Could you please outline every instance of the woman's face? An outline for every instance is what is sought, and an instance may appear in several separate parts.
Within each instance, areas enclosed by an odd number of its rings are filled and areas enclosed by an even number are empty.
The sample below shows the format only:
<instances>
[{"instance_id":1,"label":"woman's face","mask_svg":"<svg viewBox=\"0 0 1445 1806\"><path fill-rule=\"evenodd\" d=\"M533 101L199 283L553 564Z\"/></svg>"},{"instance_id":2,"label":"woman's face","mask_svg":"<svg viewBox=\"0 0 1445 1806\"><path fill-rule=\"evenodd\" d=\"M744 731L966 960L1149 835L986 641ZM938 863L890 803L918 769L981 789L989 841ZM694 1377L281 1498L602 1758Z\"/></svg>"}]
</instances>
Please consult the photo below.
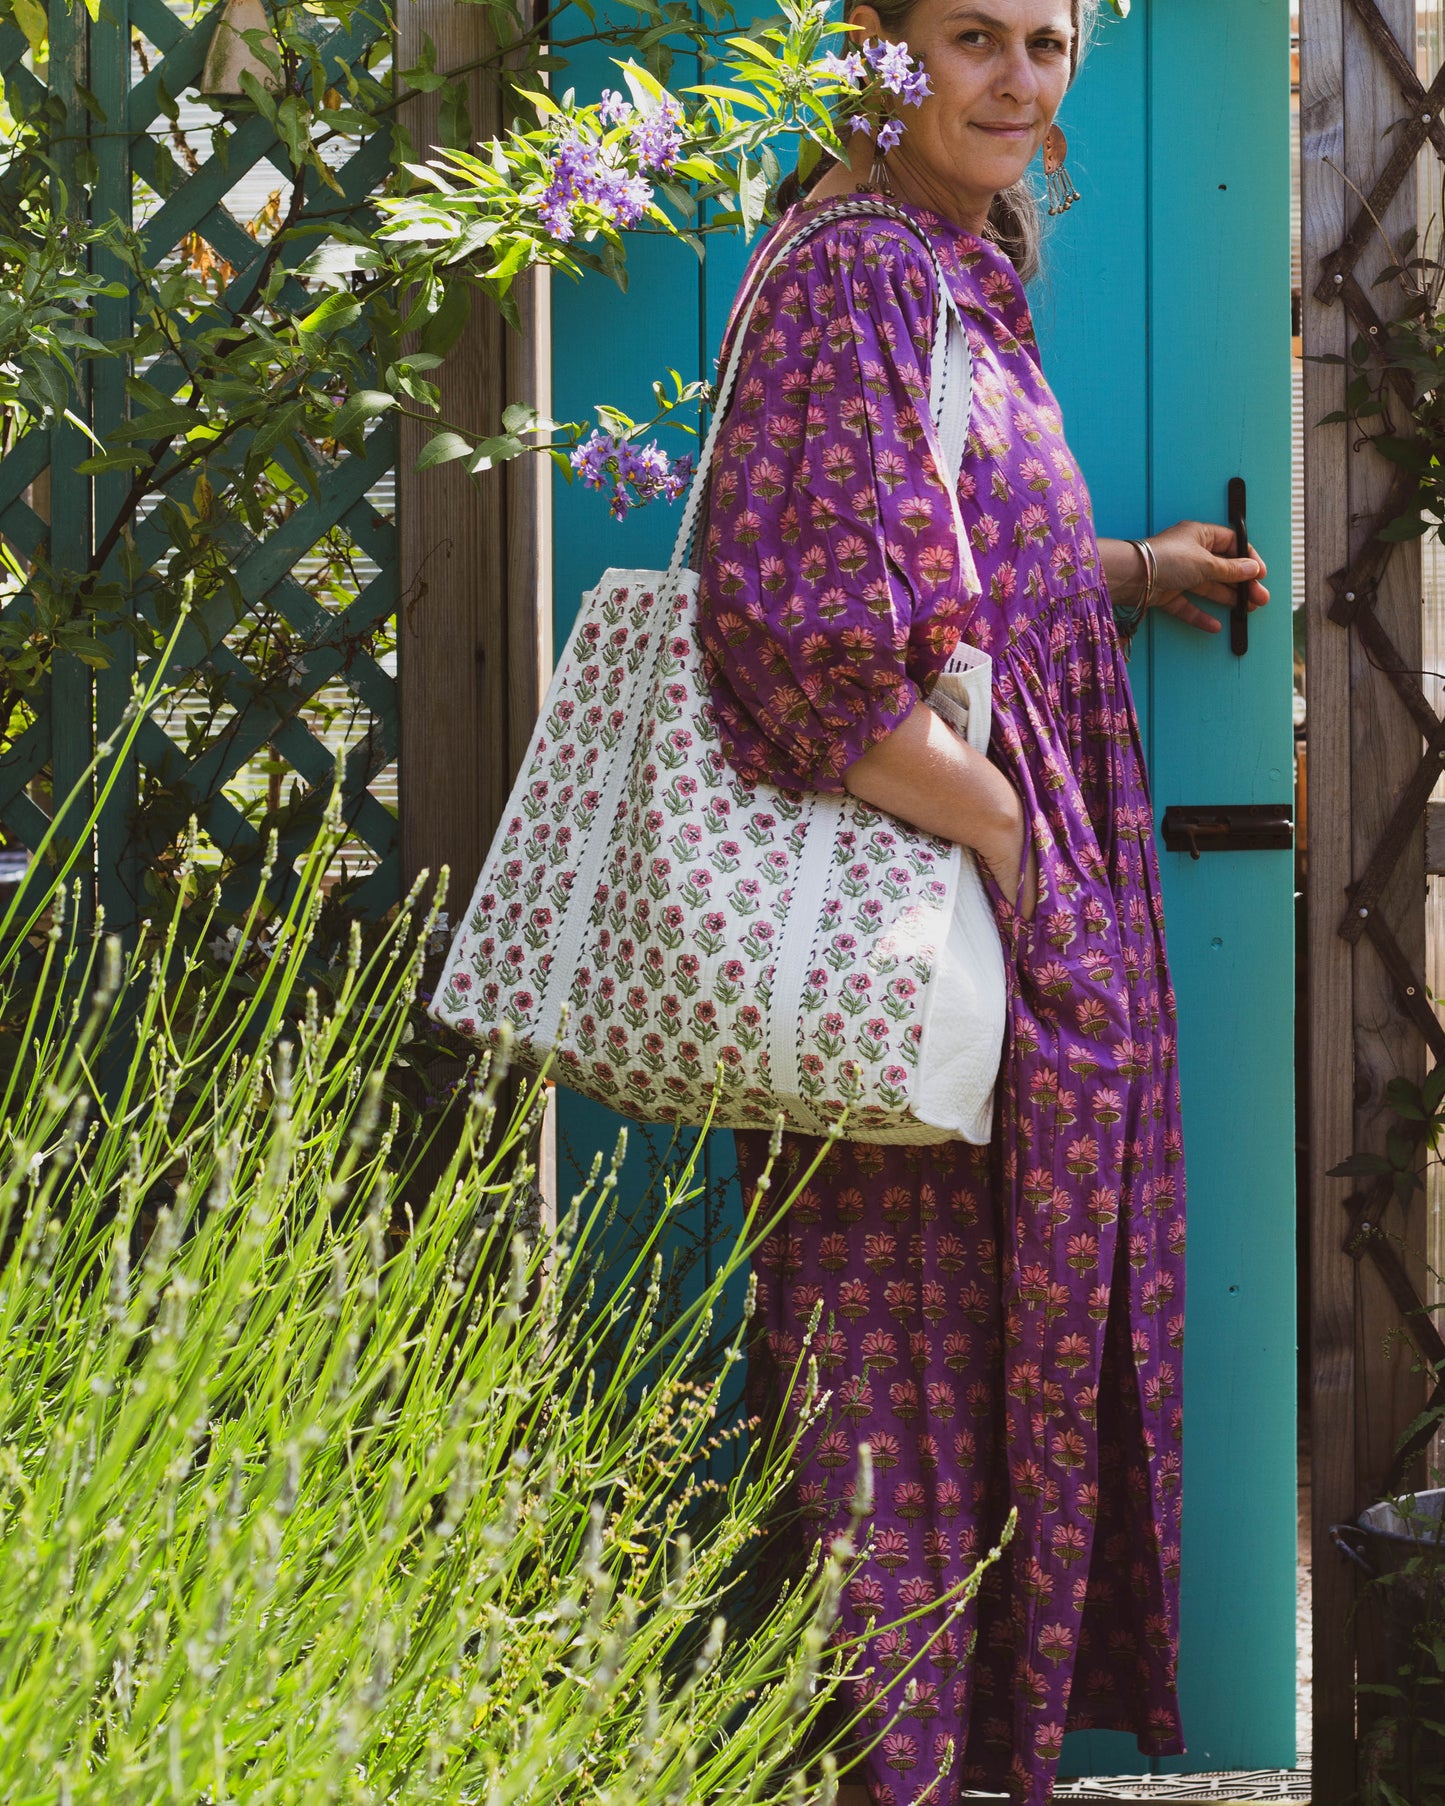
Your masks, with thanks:
<instances>
[{"instance_id":1,"label":"woman's face","mask_svg":"<svg viewBox=\"0 0 1445 1806\"><path fill-rule=\"evenodd\" d=\"M994 195L1018 181L1036 157L1070 82L1073 33L1070 0L916 0L901 31L885 33L872 6L858 6L850 16L865 36L901 36L926 69L933 92L919 107L903 106L904 135L887 160L899 191L936 206L951 198L956 218L974 214L981 225Z\"/></svg>"}]
</instances>

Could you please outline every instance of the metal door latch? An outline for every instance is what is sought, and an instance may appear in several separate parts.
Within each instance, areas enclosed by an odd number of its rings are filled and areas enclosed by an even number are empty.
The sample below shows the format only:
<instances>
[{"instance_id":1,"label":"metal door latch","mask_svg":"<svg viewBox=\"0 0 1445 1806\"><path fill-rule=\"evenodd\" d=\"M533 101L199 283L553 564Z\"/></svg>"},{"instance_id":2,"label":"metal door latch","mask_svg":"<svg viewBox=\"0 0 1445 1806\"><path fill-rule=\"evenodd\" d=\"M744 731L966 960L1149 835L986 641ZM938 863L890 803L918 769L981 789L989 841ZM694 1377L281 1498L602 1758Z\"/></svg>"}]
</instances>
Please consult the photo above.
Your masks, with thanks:
<instances>
[{"instance_id":1,"label":"metal door latch","mask_svg":"<svg viewBox=\"0 0 1445 1806\"><path fill-rule=\"evenodd\" d=\"M1177 806L1166 809L1162 825L1163 842L1169 851L1187 853L1196 861L1206 852L1232 852L1258 850L1292 850L1294 843L1294 820L1290 803L1269 805Z\"/></svg>"}]
</instances>

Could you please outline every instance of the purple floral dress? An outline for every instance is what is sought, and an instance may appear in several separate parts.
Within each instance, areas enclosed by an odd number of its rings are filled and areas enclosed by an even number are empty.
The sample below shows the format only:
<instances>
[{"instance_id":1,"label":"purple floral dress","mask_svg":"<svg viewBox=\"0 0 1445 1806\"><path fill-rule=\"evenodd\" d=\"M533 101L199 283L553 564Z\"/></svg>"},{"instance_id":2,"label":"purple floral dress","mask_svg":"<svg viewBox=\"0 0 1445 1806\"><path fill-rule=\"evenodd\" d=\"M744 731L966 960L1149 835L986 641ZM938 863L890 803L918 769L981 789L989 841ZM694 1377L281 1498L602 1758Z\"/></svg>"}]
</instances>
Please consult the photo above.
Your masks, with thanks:
<instances>
[{"instance_id":1,"label":"purple floral dress","mask_svg":"<svg viewBox=\"0 0 1445 1806\"><path fill-rule=\"evenodd\" d=\"M877 1499L868 1556L847 1596L843 1628L854 1633L922 1612L903 1630L875 1634L853 1696L873 1746L860 1768L875 1806L946 1806L962 1788L999 1788L1026 1806L1049 1801L1066 1729L1130 1730L1150 1755L1182 1751L1176 1684L1185 1223L1175 1024L1142 748L1083 484L1042 373L1022 285L1000 252L927 211L910 209L937 253L974 345L976 391L959 495L972 558L958 553L926 403L937 283L927 249L897 221L851 218L793 249L763 285L711 481L702 567L704 651L729 757L740 772L793 788L839 789L846 766L907 716L962 634L995 660L993 757L1021 792L1041 863L1041 902L1029 922L994 893L1010 965L1010 1017L991 1148L836 1146L758 1258L760 1332L750 1365L756 1405L791 1414L787 1383L820 1300L815 1350L831 1403L804 1446L797 1491L807 1543L846 1522L861 1441L871 1444ZM995 1544L1012 1509L1019 1514L1013 1542L962 1616L927 1611ZM745 1192L765 1162L767 1136L737 1135ZM788 1140L774 1188L812 1162L817 1143ZM911 1664L912 1692L874 1700L881 1681Z\"/></svg>"}]
</instances>

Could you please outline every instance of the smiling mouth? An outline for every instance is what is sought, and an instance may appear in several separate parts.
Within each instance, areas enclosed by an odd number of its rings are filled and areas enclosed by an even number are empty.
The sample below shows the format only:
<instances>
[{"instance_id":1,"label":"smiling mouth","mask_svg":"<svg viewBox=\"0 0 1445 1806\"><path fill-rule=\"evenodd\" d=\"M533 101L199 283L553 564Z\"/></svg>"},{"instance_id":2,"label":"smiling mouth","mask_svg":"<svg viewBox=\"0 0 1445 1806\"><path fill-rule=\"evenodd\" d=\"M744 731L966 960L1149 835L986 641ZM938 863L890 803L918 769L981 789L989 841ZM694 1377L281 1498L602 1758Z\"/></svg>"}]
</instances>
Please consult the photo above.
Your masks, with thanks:
<instances>
[{"instance_id":1,"label":"smiling mouth","mask_svg":"<svg viewBox=\"0 0 1445 1806\"><path fill-rule=\"evenodd\" d=\"M1033 128L1025 123L1005 123L999 124L983 122L974 122L976 129L1001 137L1022 137L1030 135Z\"/></svg>"}]
</instances>

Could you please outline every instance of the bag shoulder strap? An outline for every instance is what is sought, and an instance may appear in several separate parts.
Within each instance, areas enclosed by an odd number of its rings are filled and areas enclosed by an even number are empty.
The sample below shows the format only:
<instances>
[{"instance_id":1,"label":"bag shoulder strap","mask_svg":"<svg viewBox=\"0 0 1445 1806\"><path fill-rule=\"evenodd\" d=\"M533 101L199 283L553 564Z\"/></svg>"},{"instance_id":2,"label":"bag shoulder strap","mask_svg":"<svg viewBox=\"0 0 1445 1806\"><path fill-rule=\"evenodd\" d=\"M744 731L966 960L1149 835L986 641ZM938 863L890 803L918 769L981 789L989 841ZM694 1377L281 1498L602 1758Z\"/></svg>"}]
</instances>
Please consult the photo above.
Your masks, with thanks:
<instances>
[{"instance_id":1,"label":"bag shoulder strap","mask_svg":"<svg viewBox=\"0 0 1445 1806\"><path fill-rule=\"evenodd\" d=\"M936 252L909 214L879 196L859 196L826 206L794 232L760 266L732 335L732 344L680 525L667 577L675 583L690 559L696 526L717 441L732 395L752 314L765 281L793 249L836 221L853 217L884 217L903 224L925 249L934 268L939 304L936 316L930 375L930 410L939 438L958 527L956 492L967 437L973 390L972 353L963 323Z\"/></svg>"}]
</instances>

